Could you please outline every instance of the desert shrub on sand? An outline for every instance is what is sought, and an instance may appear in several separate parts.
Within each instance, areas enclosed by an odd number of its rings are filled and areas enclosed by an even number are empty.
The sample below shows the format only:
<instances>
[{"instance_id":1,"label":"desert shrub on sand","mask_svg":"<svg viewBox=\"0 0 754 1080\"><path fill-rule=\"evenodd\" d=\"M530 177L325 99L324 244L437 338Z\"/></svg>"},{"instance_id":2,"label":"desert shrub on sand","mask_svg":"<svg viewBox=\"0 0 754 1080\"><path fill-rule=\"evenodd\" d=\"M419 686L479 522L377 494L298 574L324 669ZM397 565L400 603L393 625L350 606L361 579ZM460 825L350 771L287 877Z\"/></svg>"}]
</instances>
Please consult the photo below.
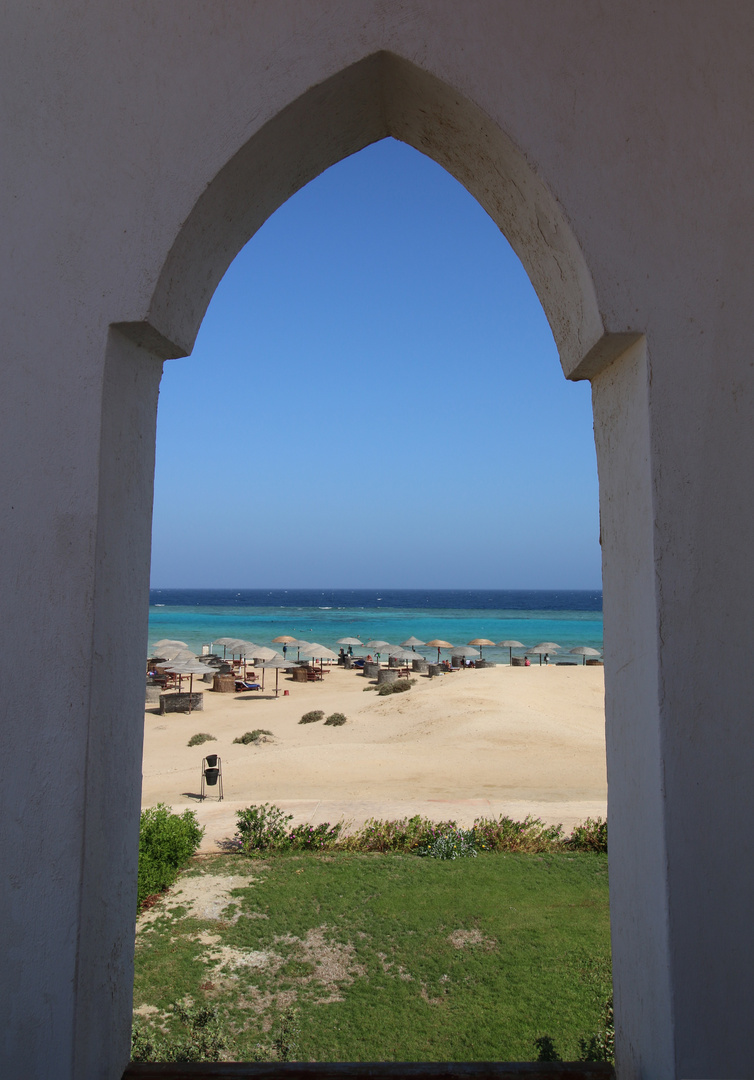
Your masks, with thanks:
<instances>
[{"instance_id":1,"label":"desert shrub on sand","mask_svg":"<svg viewBox=\"0 0 754 1080\"><path fill-rule=\"evenodd\" d=\"M325 726L342 726L347 722L347 718L343 713L335 712L329 716L325 721Z\"/></svg>"},{"instance_id":2,"label":"desert shrub on sand","mask_svg":"<svg viewBox=\"0 0 754 1080\"><path fill-rule=\"evenodd\" d=\"M273 736L272 732L266 729L255 729L252 731L247 732L233 740L233 744L241 744L246 745L258 742L265 736Z\"/></svg>"},{"instance_id":3,"label":"desert shrub on sand","mask_svg":"<svg viewBox=\"0 0 754 1080\"><path fill-rule=\"evenodd\" d=\"M187 744L190 747L203 744L208 741L216 741L217 738L207 733L197 733L190 738Z\"/></svg>"},{"instance_id":4,"label":"desert shrub on sand","mask_svg":"<svg viewBox=\"0 0 754 1080\"><path fill-rule=\"evenodd\" d=\"M325 713L321 710L312 710L302 715L299 724L305 724L318 722L324 719Z\"/></svg>"},{"instance_id":5,"label":"desert shrub on sand","mask_svg":"<svg viewBox=\"0 0 754 1080\"><path fill-rule=\"evenodd\" d=\"M396 693L407 692L416 681L415 679L398 679L391 683L385 683L378 687L378 695L385 696Z\"/></svg>"}]
</instances>

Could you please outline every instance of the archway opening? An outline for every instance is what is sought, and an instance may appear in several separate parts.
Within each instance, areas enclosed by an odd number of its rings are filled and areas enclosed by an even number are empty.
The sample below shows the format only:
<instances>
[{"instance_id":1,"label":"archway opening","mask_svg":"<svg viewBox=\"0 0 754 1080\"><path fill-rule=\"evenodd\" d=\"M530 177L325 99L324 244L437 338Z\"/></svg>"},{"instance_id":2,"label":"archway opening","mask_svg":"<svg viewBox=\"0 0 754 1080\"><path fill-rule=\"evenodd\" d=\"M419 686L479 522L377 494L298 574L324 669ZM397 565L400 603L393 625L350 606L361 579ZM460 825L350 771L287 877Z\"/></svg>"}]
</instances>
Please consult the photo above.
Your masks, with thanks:
<instances>
[{"instance_id":1,"label":"archway opening","mask_svg":"<svg viewBox=\"0 0 754 1080\"><path fill-rule=\"evenodd\" d=\"M301 235L307 221L320 230L304 190L284 209L293 213L300 265L294 263L271 219L230 270L210 308L191 360L176 362L176 383L187 382L180 367L195 363L200 379L174 407L176 431L186 440L175 448L178 470L163 484L193 524L227 513L224 522L192 565L174 542L171 552L156 550L163 567L182 565L205 584L217 582L218 569L240 587L239 573L273 572L266 584L305 585L314 567L338 568L352 574L370 567L372 585L402 567L409 588L425 550L432 554L427 590L461 573L500 574L496 582L534 586L543 566L559 577L578 557L578 541L564 560L566 511L579 498L591 499L591 519L582 510L582 545L592 544L592 574L597 566L596 479L588 422L589 402L585 393L573 427L587 437L577 444L591 475L574 465L579 452L564 453L555 431L564 396L577 397L585 388L566 385L556 371L557 354L539 305L520 265L506 290L491 263L481 275L471 272L470 261L487 257L481 250L448 256L453 240L434 218L423 242L438 245L424 256L431 263L443 258L452 265L441 301L416 325L438 283L426 281L429 266L408 264L412 242L396 253L394 239L383 236L386 266L401 266L387 275L393 301L406 308L413 329L397 328L400 345L381 336L385 323L397 322L386 296L375 296L374 254L364 252L364 238L353 228L347 275L329 287L340 299L334 308L315 295L305 315L284 295L296 334L271 307L265 288L276 274L285 282L294 273L310 291L324 241ZM415 200L432 188L425 171L441 172L403 147L381 145L343 163L342 171L364 168L374 178L382 154L388 178L397 154L417 167ZM250 319L232 335L229 310L240 302L234 270L243 281L245 255L257 265ZM247 543L251 524L256 544L270 521L275 530L268 549L235 552L238 535ZM208 422L210 400L218 406L211 440L197 453L197 427ZM524 310L524 322L540 322L514 345L504 331ZM536 493L529 515L509 508L515 489ZM491 252L505 247L497 231L469 198L467 210L485 220ZM398 226L405 231L419 207L406 192L406 174L399 176L406 217ZM229 427L247 429L250 443L219 444ZM189 636L159 611L159 636ZM485 551L497 550L515 528L518 544L491 561ZM234 373L226 354L254 351ZM326 340L325 323L337 327L342 352ZM463 218L452 223L458 238L473 226ZM538 415L521 416L525 400L536 401ZM383 447L376 437L395 433L403 440ZM345 531L360 525L345 516L353 508L367 532ZM365 331L359 295L373 313ZM459 336L452 341L449 328L463 311ZM468 587L490 583L488 576L461 580ZM152 598L170 607L171 594L166 589ZM517 430L506 454L500 437ZM180 576L154 585L189 583L191 578ZM340 531L332 535L323 527L336 518ZM580 474L576 486L565 485L573 468ZM297 582L283 576L292 569L304 574ZM354 220L367 212L367 203L354 209ZM247 637L261 638L261 633L247 625ZM378 182L364 196L376 200ZM497 308L488 324L481 313ZM384 523L374 544L375 521ZM354 577L336 584L365 584ZM575 575L565 585L585 585Z\"/></svg>"}]
</instances>

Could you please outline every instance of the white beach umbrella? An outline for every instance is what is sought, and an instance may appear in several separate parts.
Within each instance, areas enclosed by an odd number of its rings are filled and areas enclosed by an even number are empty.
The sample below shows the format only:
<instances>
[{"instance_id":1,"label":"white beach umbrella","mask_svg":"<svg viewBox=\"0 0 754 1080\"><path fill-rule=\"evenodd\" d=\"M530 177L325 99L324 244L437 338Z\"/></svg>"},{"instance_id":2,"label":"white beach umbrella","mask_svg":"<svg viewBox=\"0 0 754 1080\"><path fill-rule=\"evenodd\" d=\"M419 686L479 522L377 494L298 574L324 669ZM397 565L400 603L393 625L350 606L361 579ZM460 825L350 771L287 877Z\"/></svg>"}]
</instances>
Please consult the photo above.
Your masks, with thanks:
<instances>
[{"instance_id":1,"label":"white beach umbrella","mask_svg":"<svg viewBox=\"0 0 754 1080\"><path fill-rule=\"evenodd\" d=\"M587 656L592 657L599 657L601 654L599 650L589 647L581 646L570 649L568 653L573 654L582 655L583 659L583 664L585 665Z\"/></svg>"},{"instance_id":2,"label":"white beach umbrella","mask_svg":"<svg viewBox=\"0 0 754 1080\"><path fill-rule=\"evenodd\" d=\"M477 649L470 646L461 646L455 647L454 645L451 655L465 657L477 657Z\"/></svg>"},{"instance_id":3,"label":"white beach umbrella","mask_svg":"<svg viewBox=\"0 0 754 1080\"><path fill-rule=\"evenodd\" d=\"M336 643L342 645L359 646L363 647L363 643L359 639L355 637L345 637L338 640Z\"/></svg>"},{"instance_id":4,"label":"white beach umbrella","mask_svg":"<svg viewBox=\"0 0 754 1080\"><path fill-rule=\"evenodd\" d=\"M509 647L509 663L512 663L512 648L524 648L525 646L521 642L513 640L506 640L498 643L498 647Z\"/></svg>"},{"instance_id":5,"label":"white beach umbrella","mask_svg":"<svg viewBox=\"0 0 754 1080\"><path fill-rule=\"evenodd\" d=\"M367 642L367 647L380 650L385 649L391 647L389 642L382 640L371 640Z\"/></svg>"}]
</instances>

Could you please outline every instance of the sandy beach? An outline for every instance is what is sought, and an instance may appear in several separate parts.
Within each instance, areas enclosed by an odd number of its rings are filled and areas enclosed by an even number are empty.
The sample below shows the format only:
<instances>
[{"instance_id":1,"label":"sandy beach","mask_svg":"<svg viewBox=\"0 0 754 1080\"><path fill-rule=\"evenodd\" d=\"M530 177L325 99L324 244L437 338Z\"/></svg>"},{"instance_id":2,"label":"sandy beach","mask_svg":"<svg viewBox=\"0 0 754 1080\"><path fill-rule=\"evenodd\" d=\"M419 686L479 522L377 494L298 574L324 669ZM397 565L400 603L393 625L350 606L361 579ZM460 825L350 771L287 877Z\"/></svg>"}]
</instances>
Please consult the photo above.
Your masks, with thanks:
<instances>
[{"instance_id":1,"label":"sandy beach","mask_svg":"<svg viewBox=\"0 0 754 1080\"><path fill-rule=\"evenodd\" d=\"M322 682L300 684L281 673L279 698L274 697L275 672L267 672L265 690L232 695L213 692L201 682L194 687L204 689L204 711L161 715L157 707L146 707L142 806L165 802L178 811L191 806L206 829L202 850L211 852L234 833L235 811L253 803L274 802L293 815L295 823L348 820L358 824L370 817L396 818L420 812L435 820L453 818L466 825L478 816L533 814L550 823L561 822L568 828L585 817L606 814L603 668L576 666L497 667L459 671L431 679L420 676L409 692L381 697L365 690L365 677L332 665ZM218 753L222 759L225 798L200 800L200 768L204 753ZM344 713L349 721L340 727L298 723L303 713L313 709ZM274 733L267 742L249 745L233 744L234 738L258 727ZM188 739L198 731L213 734L217 741L189 748Z\"/></svg>"}]
</instances>

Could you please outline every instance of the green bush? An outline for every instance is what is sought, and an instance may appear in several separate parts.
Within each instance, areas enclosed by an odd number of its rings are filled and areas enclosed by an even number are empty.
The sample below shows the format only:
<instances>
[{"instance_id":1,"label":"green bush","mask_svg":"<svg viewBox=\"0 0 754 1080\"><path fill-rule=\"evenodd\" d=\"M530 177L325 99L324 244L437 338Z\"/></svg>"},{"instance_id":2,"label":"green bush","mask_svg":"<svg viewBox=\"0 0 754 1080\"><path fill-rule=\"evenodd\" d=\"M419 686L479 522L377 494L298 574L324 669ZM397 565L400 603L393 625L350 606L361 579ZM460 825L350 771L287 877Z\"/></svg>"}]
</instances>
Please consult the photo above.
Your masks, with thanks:
<instances>
[{"instance_id":1,"label":"green bush","mask_svg":"<svg viewBox=\"0 0 754 1080\"><path fill-rule=\"evenodd\" d=\"M337 712L330 715L325 721L325 726L343 726L347 721L346 715Z\"/></svg>"},{"instance_id":2,"label":"green bush","mask_svg":"<svg viewBox=\"0 0 754 1080\"><path fill-rule=\"evenodd\" d=\"M194 811L188 809L181 815L172 813L167 805L159 804L142 811L140 822L137 907L139 911L146 899L167 889L176 879L180 870L197 850L205 829L198 824Z\"/></svg>"},{"instance_id":3,"label":"green bush","mask_svg":"<svg viewBox=\"0 0 754 1080\"><path fill-rule=\"evenodd\" d=\"M239 849L243 854L252 855L265 851L308 850L321 850L334 847L342 829L342 823L331 825L327 823L290 827L292 817L273 804L252 805L237 813L236 839Z\"/></svg>"},{"instance_id":4,"label":"green bush","mask_svg":"<svg viewBox=\"0 0 754 1080\"><path fill-rule=\"evenodd\" d=\"M600 818L594 819L588 818L582 823L575 826L570 836L566 842L566 846L572 850L584 851L607 852L608 848L608 830L607 821Z\"/></svg>"},{"instance_id":5,"label":"green bush","mask_svg":"<svg viewBox=\"0 0 754 1080\"><path fill-rule=\"evenodd\" d=\"M292 817L273 805L265 804L237 812L237 839L240 850L248 854L264 850L316 849L331 848L341 851L379 852L412 851L438 858L453 857L442 853L447 847L448 853L461 842L479 852L553 853L573 850L606 851L606 823L587 821L575 827L571 837L566 839L561 825L545 825L540 819L528 816L521 822L501 815L495 819L477 818L471 829L461 829L455 821L435 822L419 815L397 820L371 819L348 834L343 834L344 824L290 827ZM605 847L597 846L603 833ZM430 851L440 841L435 853Z\"/></svg>"},{"instance_id":6,"label":"green bush","mask_svg":"<svg viewBox=\"0 0 754 1080\"><path fill-rule=\"evenodd\" d=\"M191 737L187 744L190 747L203 744L208 741L217 741L215 737L207 733L197 733Z\"/></svg>"},{"instance_id":7,"label":"green bush","mask_svg":"<svg viewBox=\"0 0 754 1080\"><path fill-rule=\"evenodd\" d=\"M131 1060L135 1062L220 1062L232 1048L221 1028L217 1008L210 1006L185 1007L177 1003L173 1006L175 1015L186 1030L178 1037L164 1036L138 1019L133 1026Z\"/></svg>"},{"instance_id":8,"label":"green bush","mask_svg":"<svg viewBox=\"0 0 754 1080\"><path fill-rule=\"evenodd\" d=\"M341 839L337 847L342 850L383 852L400 851L408 851L433 842L437 836L454 828L457 824L452 821L436 823L419 815L408 818L393 820L370 819L358 829Z\"/></svg>"},{"instance_id":9,"label":"green bush","mask_svg":"<svg viewBox=\"0 0 754 1080\"><path fill-rule=\"evenodd\" d=\"M452 860L465 857L476 857L475 834L474 830L452 829L440 833L430 842L418 848L417 852L419 856L439 859Z\"/></svg>"},{"instance_id":10,"label":"green bush","mask_svg":"<svg viewBox=\"0 0 754 1080\"><path fill-rule=\"evenodd\" d=\"M562 825L548 826L539 819L529 815L522 821L516 821L502 815L495 819L480 818L475 820L473 828L479 846L491 851L521 852L536 853L562 850L564 843Z\"/></svg>"},{"instance_id":11,"label":"green bush","mask_svg":"<svg viewBox=\"0 0 754 1080\"><path fill-rule=\"evenodd\" d=\"M261 805L253 805L236 813L237 822L236 831L240 849L245 855L259 851L279 848L290 830L288 823L293 820L292 815L287 815L277 806L265 803Z\"/></svg>"},{"instance_id":12,"label":"green bush","mask_svg":"<svg viewBox=\"0 0 754 1080\"><path fill-rule=\"evenodd\" d=\"M325 715L323 710L313 710L303 714L299 722L301 724L307 724L321 721Z\"/></svg>"},{"instance_id":13,"label":"green bush","mask_svg":"<svg viewBox=\"0 0 754 1080\"><path fill-rule=\"evenodd\" d=\"M385 696L396 693L406 692L416 683L416 679L398 679L391 683L386 683L379 686L378 691L379 696Z\"/></svg>"},{"instance_id":14,"label":"green bush","mask_svg":"<svg viewBox=\"0 0 754 1080\"><path fill-rule=\"evenodd\" d=\"M273 736L272 732L266 729L255 729L252 731L247 732L233 740L233 744L241 744L246 745L257 742L261 739L262 736Z\"/></svg>"}]
</instances>

